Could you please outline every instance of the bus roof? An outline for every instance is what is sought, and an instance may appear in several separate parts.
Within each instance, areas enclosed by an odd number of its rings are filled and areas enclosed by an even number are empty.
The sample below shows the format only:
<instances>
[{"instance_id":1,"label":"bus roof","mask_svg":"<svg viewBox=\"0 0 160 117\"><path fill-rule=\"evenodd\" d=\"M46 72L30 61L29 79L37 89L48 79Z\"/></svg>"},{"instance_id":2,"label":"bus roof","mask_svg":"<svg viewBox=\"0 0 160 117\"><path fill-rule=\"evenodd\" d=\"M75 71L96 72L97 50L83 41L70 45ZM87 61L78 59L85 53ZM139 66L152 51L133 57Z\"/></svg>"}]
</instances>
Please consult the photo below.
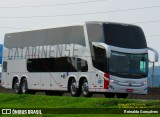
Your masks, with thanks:
<instances>
[{"instance_id":1,"label":"bus roof","mask_svg":"<svg viewBox=\"0 0 160 117\"><path fill-rule=\"evenodd\" d=\"M74 23L70 24L58 25L49 26L45 27L31 28L18 29L16 30L7 32L6 34L17 33L31 31L42 30L55 28L59 28L73 26L82 26L86 24L84 23L85 24L81 23Z\"/></svg>"},{"instance_id":2,"label":"bus roof","mask_svg":"<svg viewBox=\"0 0 160 117\"><path fill-rule=\"evenodd\" d=\"M50 29L55 28L59 28L73 26L84 26L86 24L101 24L105 23L108 24L106 23L111 24L116 24L123 25L136 26L136 25L124 23L111 22L101 21L88 21L84 22L74 23L59 25L55 25L46 27L30 28L31 29L28 28L20 29L12 31L7 32L6 34L16 33L23 32L32 31L39 30Z\"/></svg>"}]
</instances>

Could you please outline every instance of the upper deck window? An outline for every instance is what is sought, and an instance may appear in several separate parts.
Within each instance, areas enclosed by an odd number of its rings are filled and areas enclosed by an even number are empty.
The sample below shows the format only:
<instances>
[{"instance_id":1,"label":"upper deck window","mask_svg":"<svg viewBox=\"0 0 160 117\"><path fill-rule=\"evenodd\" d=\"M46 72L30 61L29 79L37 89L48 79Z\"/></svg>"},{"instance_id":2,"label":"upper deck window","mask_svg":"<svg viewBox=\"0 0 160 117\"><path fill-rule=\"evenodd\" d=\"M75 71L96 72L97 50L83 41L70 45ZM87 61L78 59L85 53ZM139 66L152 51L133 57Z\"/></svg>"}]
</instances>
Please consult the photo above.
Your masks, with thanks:
<instances>
[{"instance_id":1,"label":"upper deck window","mask_svg":"<svg viewBox=\"0 0 160 117\"><path fill-rule=\"evenodd\" d=\"M109 45L125 48L138 49L142 49L147 47L146 40L143 32L141 28L136 26L125 25L115 24L103 24L104 33L105 39L105 43Z\"/></svg>"}]
</instances>

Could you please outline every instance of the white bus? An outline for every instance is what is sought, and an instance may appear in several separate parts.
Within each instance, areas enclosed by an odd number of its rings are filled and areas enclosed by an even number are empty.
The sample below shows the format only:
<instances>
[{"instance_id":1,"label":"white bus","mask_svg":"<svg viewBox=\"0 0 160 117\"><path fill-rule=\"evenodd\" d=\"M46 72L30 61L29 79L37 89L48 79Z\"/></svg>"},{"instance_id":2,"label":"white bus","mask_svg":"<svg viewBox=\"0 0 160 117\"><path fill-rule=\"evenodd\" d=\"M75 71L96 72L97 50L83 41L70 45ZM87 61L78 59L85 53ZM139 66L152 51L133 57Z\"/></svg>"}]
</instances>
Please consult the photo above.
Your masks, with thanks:
<instances>
[{"instance_id":1,"label":"white bus","mask_svg":"<svg viewBox=\"0 0 160 117\"><path fill-rule=\"evenodd\" d=\"M91 21L80 24L50 28L6 33L4 41L3 57L2 80L1 85L6 88L14 89L15 93L24 94L33 94L37 91L44 91L48 95L61 95L68 90L72 94L70 95L77 97L81 95L88 97L92 96L93 93L104 93L105 97L113 98L115 95L119 98L127 98L128 93L143 94L147 93L148 60L148 49L144 33L140 27L134 25L106 22L95 22ZM158 56L155 50L156 60L158 60Z\"/></svg>"}]
</instances>

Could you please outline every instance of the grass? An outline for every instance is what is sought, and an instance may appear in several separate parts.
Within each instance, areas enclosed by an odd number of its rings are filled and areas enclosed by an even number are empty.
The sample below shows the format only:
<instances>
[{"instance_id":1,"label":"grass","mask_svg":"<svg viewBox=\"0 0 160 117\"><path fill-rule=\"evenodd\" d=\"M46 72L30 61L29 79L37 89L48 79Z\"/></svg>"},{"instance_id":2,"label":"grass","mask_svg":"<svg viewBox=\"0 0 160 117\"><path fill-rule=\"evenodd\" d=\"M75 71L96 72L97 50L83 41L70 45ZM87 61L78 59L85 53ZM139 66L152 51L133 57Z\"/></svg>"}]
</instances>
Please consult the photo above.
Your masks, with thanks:
<instances>
[{"instance_id":1,"label":"grass","mask_svg":"<svg viewBox=\"0 0 160 117\"><path fill-rule=\"evenodd\" d=\"M110 109L111 111L110 117L114 116L115 117L119 117L124 116L122 117L127 117L130 115L128 114L124 115L124 114L112 114L113 109L114 109L114 112L113 113L116 113L116 109L121 108L130 108L128 109L134 108L138 108L136 109L143 108L160 108L160 100L143 100L125 99L121 99L113 98L115 99L99 98L87 98L81 97L75 98L77 97L64 96L60 97L58 96L54 96L34 95L26 95L8 94L3 93L1 94L0 95L0 108L17 108L22 109L29 108L33 108L37 109L37 108L41 109L44 108L55 109L59 109L58 111L61 111L65 109L77 109L82 108L84 114L84 111L88 113L89 109L93 109L95 112L95 114L86 114L88 115L82 114L73 114L67 113L69 114L62 114L66 117L70 117L74 116L78 117L83 116L100 117L98 116L102 117L106 116L106 114L96 114L97 111L101 111L101 109L107 109L104 111L106 111ZM152 115L140 114L133 114L130 116L135 117L139 116L142 117L145 115L146 117L150 117ZM37 115L40 116L53 116L54 115ZM55 114L54 116L62 116L58 113L58 114ZM11 115L9 116L13 116L15 115ZM153 116L158 116L156 115L155 115Z\"/></svg>"},{"instance_id":2,"label":"grass","mask_svg":"<svg viewBox=\"0 0 160 117\"><path fill-rule=\"evenodd\" d=\"M57 96L53 96L35 95L26 95L8 94L3 93L1 94L0 95L0 108L9 108L7 107L14 108L120 108L133 108L131 107L138 108L160 108L160 101L158 100L145 100L127 99L121 99L113 98L115 99L99 98L91 98L77 97L63 96L61 97Z\"/></svg>"}]
</instances>

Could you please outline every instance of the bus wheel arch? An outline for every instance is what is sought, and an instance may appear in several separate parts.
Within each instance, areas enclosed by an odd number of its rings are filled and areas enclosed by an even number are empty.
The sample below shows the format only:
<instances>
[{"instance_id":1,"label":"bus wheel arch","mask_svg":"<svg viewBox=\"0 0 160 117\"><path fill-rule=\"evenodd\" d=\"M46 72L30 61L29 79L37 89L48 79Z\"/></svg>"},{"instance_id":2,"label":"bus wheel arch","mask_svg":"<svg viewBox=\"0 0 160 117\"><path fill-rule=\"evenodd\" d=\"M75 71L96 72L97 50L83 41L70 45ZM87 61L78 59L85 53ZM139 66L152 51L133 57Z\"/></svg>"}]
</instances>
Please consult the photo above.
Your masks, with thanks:
<instances>
[{"instance_id":1,"label":"bus wheel arch","mask_svg":"<svg viewBox=\"0 0 160 117\"><path fill-rule=\"evenodd\" d=\"M14 92L17 94L21 94L20 85L20 84L19 80L17 76L14 76L13 78L12 85L12 89L14 89Z\"/></svg>"},{"instance_id":2,"label":"bus wheel arch","mask_svg":"<svg viewBox=\"0 0 160 117\"><path fill-rule=\"evenodd\" d=\"M79 87L82 87L80 88L83 96L86 97L90 97L94 94L90 92L89 93L89 88L88 79L85 77L81 77L79 83Z\"/></svg>"},{"instance_id":3,"label":"bus wheel arch","mask_svg":"<svg viewBox=\"0 0 160 117\"><path fill-rule=\"evenodd\" d=\"M70 77L68 81L68 90L73 97L78 97L82 94L81 93L80 87L77 87L76 80L76 78L74 77Z\"/></svg>"}]
</instances>

